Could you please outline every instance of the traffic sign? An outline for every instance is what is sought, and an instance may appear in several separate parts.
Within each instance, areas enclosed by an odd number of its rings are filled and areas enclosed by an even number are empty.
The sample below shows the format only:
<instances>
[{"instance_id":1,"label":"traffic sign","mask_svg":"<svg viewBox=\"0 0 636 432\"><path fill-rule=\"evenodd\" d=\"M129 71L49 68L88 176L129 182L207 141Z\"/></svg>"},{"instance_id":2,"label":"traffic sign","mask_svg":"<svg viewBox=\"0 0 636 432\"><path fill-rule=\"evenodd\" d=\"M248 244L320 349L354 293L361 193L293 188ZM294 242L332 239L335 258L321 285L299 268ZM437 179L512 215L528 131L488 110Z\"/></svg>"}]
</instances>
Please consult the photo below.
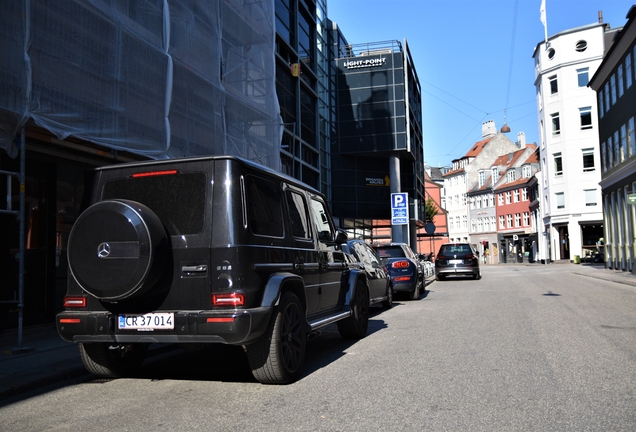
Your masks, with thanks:
<instances>
[{"instance_id":1,"label":"traffic sign","mask_svg":"<svg viewBox=\"0 0 636 432\"><path fill-rule=\"evenodd\" d=\"M391 193L391 225L407 225L409 217L408 212L408 193Z\"/></svg>"}]
</instances>

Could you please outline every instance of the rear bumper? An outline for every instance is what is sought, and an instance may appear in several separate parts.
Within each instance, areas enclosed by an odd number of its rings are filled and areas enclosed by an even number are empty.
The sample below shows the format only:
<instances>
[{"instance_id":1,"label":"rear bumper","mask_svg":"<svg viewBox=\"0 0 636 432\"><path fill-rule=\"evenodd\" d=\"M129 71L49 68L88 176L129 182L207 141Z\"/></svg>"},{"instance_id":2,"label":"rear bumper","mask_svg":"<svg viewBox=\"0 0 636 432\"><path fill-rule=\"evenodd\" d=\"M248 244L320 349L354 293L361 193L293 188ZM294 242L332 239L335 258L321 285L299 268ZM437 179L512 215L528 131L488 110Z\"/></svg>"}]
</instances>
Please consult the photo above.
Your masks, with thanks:
<instances>
[{"instance_id":1,"label":"rear bumper","mask_svg":"<svg viewBox=\"0 0 636 432\"><path fill-rule=\"evenodd\" d=\"M475 275L479 274L479 267L473 266L465 266L463 267L444 267L436 268L435 271L436 275Z\"/></svg>"},{"instance_id":2,"label":"rear bumper","mask_svg":"<svg viewBox=\"0 0 636 432\"><path fill-rule=\"evenodd\" d=\"M58 332L63 339L70 342L152 343L220 343L236 345L248 344L262 335L267 327L273 308L255 308L246 310L216 311L181 311L175 312L175 322L174 329L170 330L143 331L131 330L124 331L117 328L117 315L109 312L64 311L56 316L56 323ZM219 318L224 319L220 323Z\"/></svg>"}]
</instances>

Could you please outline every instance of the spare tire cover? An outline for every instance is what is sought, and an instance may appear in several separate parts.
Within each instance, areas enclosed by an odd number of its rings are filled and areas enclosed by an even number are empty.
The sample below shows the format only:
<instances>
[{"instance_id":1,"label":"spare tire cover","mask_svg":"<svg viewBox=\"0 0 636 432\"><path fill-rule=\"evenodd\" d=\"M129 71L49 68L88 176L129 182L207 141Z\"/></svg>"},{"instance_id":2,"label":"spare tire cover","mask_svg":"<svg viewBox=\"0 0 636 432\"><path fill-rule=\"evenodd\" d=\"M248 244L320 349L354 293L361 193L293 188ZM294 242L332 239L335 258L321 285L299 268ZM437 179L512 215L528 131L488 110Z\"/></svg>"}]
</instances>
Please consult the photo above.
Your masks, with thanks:
<instances>
[{"instance_id":1,"label":"spare tire cover","mask_svg":"<svg viewBox=\"0 0 636 432\"><path fill-rule=\"evenodd\" d=\"M123 200L107 200L92 205L79 216L70 233L67 251L70 272L81 288L89 294L101 300L116 301L146 292L156 280L161 269L161 253L167 238L166 231L157 215L141 203Z\"/></svg>"}]
</instances>

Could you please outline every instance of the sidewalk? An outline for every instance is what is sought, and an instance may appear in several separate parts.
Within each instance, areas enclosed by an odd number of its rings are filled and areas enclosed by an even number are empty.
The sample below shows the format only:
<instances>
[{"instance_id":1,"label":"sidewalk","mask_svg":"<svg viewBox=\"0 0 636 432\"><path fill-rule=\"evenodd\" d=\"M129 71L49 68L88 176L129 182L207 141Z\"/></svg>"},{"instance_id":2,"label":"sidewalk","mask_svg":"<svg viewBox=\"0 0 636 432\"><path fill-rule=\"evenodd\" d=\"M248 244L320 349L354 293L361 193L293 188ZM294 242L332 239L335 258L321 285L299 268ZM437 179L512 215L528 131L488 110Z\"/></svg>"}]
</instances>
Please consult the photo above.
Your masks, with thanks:
<instances>
[{"instance_id":1,"label":"sidewalk","mask_svg":"<svg viewBox=\"0 0 636 432\"><path fill-rule=\"evenodd\" d=\"M63 382L72 379L83 379L91 376L84 368L80 358L77 345L63 341L59 336L54 324L33 327L23 328L22 352L17 350L18 344L18 337L17 330L7 331L0 334L0 404L7 399L50 385ZM564 270L572 273L628 285L636 287L636 277L630 273L604 269L603 265L591 264L567 264L547 264L562 266ZM546 264L517 264L529 266L542 266ZM164 350L156 350L157 354Z\"/></svg>"},{"instance_id":2,"label":"sidewalk","mask_svg":"<svg viewBox=\"0 0 636 432\"><path fill-rule=\"evenodd\" d=\"M17 350L18 346L18 330L7 331L0 333L0 401L49 385L89 375L85 369L80 358L77 344L63 341L58 334L54 324L24 328L22 338L21 350Z\"/></svg>"}]
</instances>

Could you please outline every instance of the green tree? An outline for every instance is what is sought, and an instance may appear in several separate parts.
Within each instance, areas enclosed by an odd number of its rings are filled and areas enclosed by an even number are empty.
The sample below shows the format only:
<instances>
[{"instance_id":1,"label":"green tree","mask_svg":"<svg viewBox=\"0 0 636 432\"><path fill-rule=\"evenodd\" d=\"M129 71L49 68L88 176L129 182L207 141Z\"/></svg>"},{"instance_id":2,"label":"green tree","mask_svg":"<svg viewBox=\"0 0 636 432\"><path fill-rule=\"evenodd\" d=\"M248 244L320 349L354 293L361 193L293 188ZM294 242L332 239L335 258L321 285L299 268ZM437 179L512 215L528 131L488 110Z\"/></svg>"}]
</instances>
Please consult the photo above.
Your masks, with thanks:
<instances>
[{"instance_id":1,"label":"green tree","mask_svg":"<svg viewBox=\"0 0 636 432\"><path fill-rule=\"evenodd\" d=\"M426 202L425 213L426 211L426 221L434 222L434 217L439 213L439 209L434 200L429 196Z\"/></svg>"}]
</instances>

